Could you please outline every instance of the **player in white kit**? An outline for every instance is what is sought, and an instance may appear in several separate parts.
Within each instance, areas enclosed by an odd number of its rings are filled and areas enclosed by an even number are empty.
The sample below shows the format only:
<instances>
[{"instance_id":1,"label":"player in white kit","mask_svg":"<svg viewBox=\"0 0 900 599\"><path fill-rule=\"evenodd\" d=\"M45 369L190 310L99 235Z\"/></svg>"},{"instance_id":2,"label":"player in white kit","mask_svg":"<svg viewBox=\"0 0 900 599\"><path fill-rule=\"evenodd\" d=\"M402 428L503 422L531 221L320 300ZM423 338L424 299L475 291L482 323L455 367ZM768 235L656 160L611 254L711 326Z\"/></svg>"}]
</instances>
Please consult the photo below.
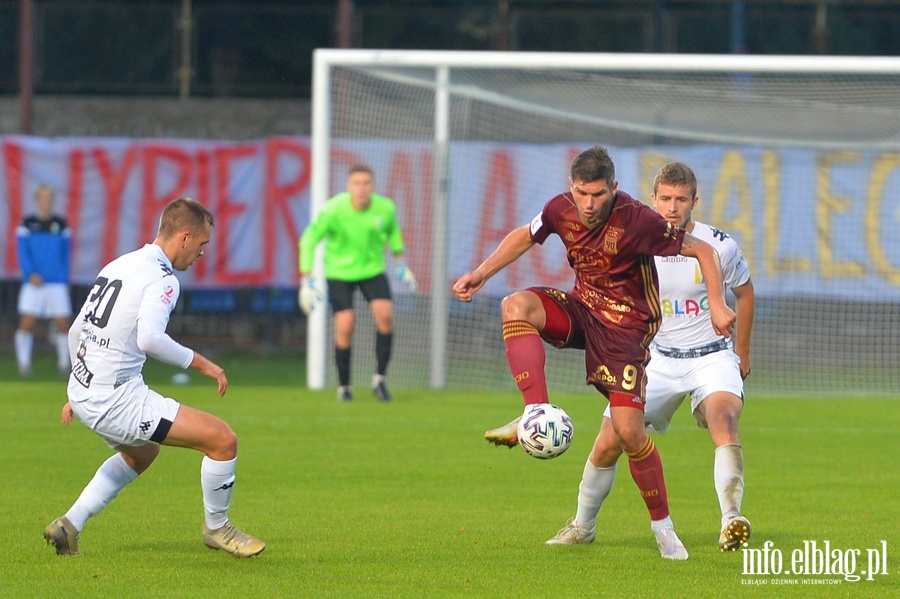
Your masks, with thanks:
<instances>
[{"instance_id":1,"label":"player in white kit","mask_svg":"<svg viewBox=\"0 0 900 599\"><path fill-rule=\"evenodd\" d=\"M104 463L66 514L45 527L44 536L60 555L79 555L79 534L89 518L100 512L126 486L151 465L163 445L191 448L203 452L200 475L205 515L201 539L210 548L224 550L238 557L250 557L263 551L266 544L236 529L227 518L235 477L237 437L228 424L211 414L183 405L148 388L140 374L147 354L161 361L184 368L194 368L217 382L219 396L224 395L229 384L222 368L200 354L177 343L164 331L180 294L180 284L173 271L186 271L203 253L204 246L209 242L214 219L211 213L194 199L182 198L170 202L162 212L156 241L110 262L100 272L68 335L73 366L68 385L68 401L62 408L62 422L67 425L75 416L118 452Z\"/></svg>"},{"instance_id":2,"label":"player in white kit","mask_svg":"<svg viewBox=\"0 0 900 599\"><path fill-rule=\"evenodd\" d=\"M743 460L738 424L743 405L743 380L750 372L750 339L754 314L755 298L749 269L737 243L725 233L692 219L692 211L699 201L695 173L683 163L671 163L659 170L654 180L653 206L661 215L714 247L720 256L724 283L735 294L737 319L734 345L714 332L706 303L706 290L696 260L682 256L656 257L663 318L660 328L651 344L651 357L647 370L645 424L648 431L664 433L686 395L690 394L692 413L701 427L708 428L715 448L714 483L722 514L718 546L723 551L734 551L749 539L752 525L740 512L744 489ZM607 408L602 427L585 467L580 486L576 516L547 544L591 543L595 536L595 522L601 506L611 489L621 451L611 427Z\"/></svg>"}]
</instances>

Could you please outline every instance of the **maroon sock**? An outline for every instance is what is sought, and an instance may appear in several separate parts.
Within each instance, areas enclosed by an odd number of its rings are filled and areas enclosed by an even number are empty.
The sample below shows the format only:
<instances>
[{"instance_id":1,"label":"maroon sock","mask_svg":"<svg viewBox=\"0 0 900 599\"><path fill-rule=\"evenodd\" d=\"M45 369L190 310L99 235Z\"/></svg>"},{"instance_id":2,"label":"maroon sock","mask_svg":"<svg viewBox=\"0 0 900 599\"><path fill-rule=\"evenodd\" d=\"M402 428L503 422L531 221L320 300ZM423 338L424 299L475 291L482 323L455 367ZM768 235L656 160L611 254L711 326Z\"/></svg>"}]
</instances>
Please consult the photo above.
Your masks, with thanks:
<instances>
[{"instance_id":1,"label":"maroon sock","mask_svg":"<svg viewBox=\"0 0 900 599\"><path fill-rule=\"evenodd\" d=\"M542 340L536 328L525 320L503 322L503 336L506 349L506 355L509 366L518 387L522 393L525 404L549 403L548 394L544 369L546 355Z\"/></svg>"},{"instance_id":2,"label":"maroon sock","mask_svg":"<svg viewBox=\"0 0 900 599\"><path fill-rule=\"evenodd\" d=\"M661 459L658 451L651 438L647 436L647 441L639 451L633 454L628 454L629 466L633 478L639 489L646 504L652 520L660 520L669 516L669 509Z\"/></svg>"}]
</instances>

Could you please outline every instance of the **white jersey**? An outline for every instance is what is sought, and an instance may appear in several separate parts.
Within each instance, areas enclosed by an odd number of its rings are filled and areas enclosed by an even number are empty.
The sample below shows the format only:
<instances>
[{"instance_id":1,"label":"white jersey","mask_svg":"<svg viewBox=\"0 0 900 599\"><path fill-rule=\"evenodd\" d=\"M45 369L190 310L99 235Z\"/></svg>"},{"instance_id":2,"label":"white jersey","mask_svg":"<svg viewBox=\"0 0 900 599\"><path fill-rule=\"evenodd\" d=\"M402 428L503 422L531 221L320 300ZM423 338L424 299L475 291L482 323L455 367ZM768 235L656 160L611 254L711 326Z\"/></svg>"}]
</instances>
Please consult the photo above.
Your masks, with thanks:
<instances>
[{"instance_id":1,"label":"white jersey","mask_svg":"<svg viewBox=\"0 0 900 599\"><path fill-rule=\"evenodd\" d=\"M193 361L193 351L173 341L165 332L169 317L177 302L180 292L180 283L174 275L172 265L160 247L154 244L147 244L142 248L115 259L101 270L69 332L69 344L73 366L69 384L70 390L77 390L79 386L90 391L108 392L140 375L147 353L162 361L185 368Z\"/></svg>"},{"instance_id":2,"label":"white jersey","mask_svg":"<svg viewBox=\"0 0 900 599\"><path fill-rule=\"evenodd\" d=\"M659 292L663 315L661 326L653 341L658 347L680 349L698 348L721 339L712 327L706 290L697 259L678 255L668 257L655 257L659 281ZM722 268L724 285L729 290L749 282L750 277L749 268L737 243L724 232L696 221L692 235L712 245L719 255Z\"/></svg>"}]
</instances>

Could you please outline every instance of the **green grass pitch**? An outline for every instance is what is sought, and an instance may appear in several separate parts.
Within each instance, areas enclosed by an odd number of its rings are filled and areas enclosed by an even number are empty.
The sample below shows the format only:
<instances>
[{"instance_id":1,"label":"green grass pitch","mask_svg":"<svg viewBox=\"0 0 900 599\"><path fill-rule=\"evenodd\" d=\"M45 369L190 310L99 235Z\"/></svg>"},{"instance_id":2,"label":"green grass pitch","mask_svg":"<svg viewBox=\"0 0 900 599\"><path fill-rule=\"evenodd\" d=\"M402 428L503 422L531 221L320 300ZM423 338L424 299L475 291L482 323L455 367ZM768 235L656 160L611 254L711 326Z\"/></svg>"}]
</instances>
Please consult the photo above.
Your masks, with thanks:
<instances>
[{"instance_id":1,"label":"green grass pitch","mask_svg":"<svg viewBox=\"0 0 900 599\"><path fill-rule=\"evenodd\" d=\"M213 383L193 373L190 385L175 388L166 382L174 369L148 363L147 381L161 392L225 418L240 436L238 478L230 516L236 525L268 542L261 556L243 561L205 548L201 541L200 454L166 447L156 463L81 532L82 557L58 558L41 537L42 527L66 510L110 451L95 435L76 422L65 429L58 421L66 387L47 362L30 381L19 381L9 356L0 361L0 529L5 543L0 560L0 595L10 597L556 597L875 597L900 596L900 509L897 459L900 454L900 403L889 397L834 399L750 396L742 422L747 488L743 507L754 526L751 549L771 541L789 567L791 553L806 541L862 552L857 570L865 569L866 549L887 547L888 574L857 582L823 585L801 584L803 579L842 579L838 576L744 576L741 552L722 554L716 548L719 512L712 484L712 444L683 407L668 434L654 436L664 459L673 519L691 555L686 563L661 560L650 533L648 517L624 462L598 521L598 539L591 545L553 548L543 543L574 514L578 481L603 410L599 396L590 391L552 397L573 416L576 432L572 448L557 460L541 462L516 449L496 448L481 440L484 430L504 423L521 412L519 394L395 390L395 402L381 405L362 387L352 405L335 402L333 390L309 392L296 362L289 359L223 359L232 386L224 399L216 397ZM798 584L775 584L792 577Z\"/></svg>"}]
</instances>

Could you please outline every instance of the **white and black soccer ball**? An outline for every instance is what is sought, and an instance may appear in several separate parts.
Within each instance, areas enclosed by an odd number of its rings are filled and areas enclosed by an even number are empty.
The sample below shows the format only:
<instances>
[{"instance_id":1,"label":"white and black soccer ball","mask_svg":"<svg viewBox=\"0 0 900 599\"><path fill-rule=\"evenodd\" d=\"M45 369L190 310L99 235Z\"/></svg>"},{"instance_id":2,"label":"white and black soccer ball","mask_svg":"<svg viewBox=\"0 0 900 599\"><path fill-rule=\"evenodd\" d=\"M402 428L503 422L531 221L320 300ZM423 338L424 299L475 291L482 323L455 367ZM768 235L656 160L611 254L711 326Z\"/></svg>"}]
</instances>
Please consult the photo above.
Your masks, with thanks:
<instances>
[{"instance_id":1,"label":"white and black soccer ball","mask_svg":"<svg viewBox=\"0 0 900 599\"><path fill-rule=\"evenodd\" d=\"M574 429L571 419L565 411L557 405L548 403L528 405L519 422L517 432L519 443L526 453L538 459L551 459L559 456L569 448L574 434Z\"/></svg>"}]
</instances>

